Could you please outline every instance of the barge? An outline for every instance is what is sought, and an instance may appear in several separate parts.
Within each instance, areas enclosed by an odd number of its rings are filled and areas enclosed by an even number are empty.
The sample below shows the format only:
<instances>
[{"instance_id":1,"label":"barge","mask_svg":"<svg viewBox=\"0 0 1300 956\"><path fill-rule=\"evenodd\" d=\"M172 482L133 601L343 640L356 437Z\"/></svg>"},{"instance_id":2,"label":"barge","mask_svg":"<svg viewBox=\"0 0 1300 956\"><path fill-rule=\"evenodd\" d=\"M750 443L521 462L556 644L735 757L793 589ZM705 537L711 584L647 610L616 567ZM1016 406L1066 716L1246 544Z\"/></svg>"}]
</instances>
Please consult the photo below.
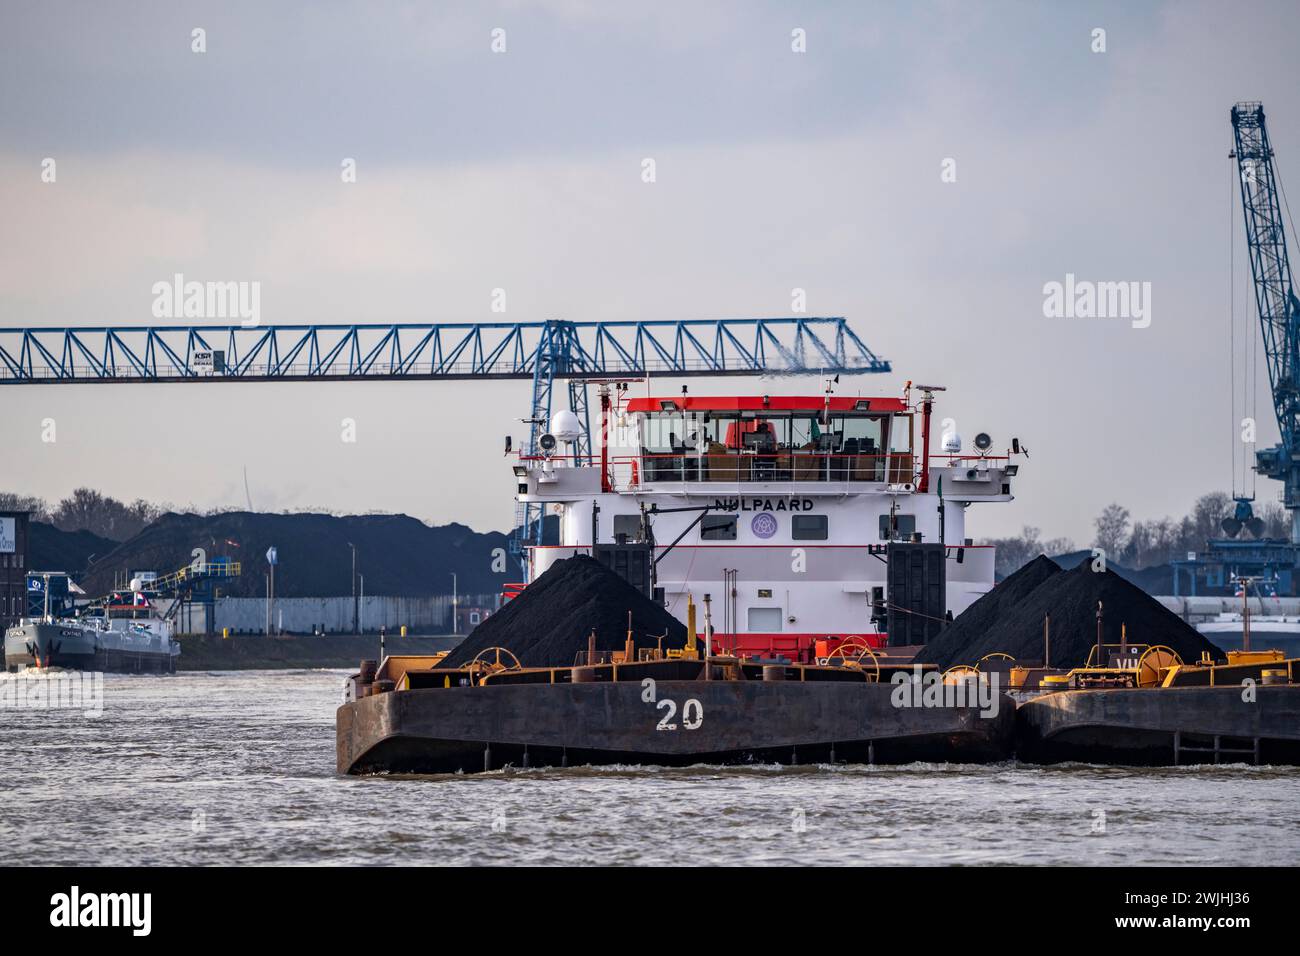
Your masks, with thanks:
<instances>
[{"instance_id":1,"label":"barge","mask_svg":"<svg viewBox=\"0 0 1300 956\"><path fill-rule=\"evenodd\" d=\"M1206 661L1186 664L1174 658L1153 669L1149 662L1159 649L1139 646L1131 654L1132 665L1106 668L1091 666L1043 679L1062 689L1041 692L1022 700L1017 711L1017 756L1026 761L1042 763L1073 761L1126 765L1151 766L1199 763L1300 764L1300 661L1277 651L1229 651L1227 664Z\"/></svg>"},{"instance_id":2,"label":"barge","mask_svg":"<svg viewBox=\"0 0 1300 956\"><path fill-rule=\"evenodd\" d=\"M1163 645L1100 643L1085 666L1067 671L1018 663L1001 653L941 674L912 658L952 617L993 587L993 551L966 538L965 515L970 504L1009 501L1022 447L1012 438L1004 455L992 455L992 438L981 432L968 456L950 430L943 438L944 457L930 454L933 386L897 399L821 397L625 398L625 388L602 386L599 454L582 454L576 446L581 429L573 413L561 413L515 468L519 504L558 516L559 543L526 546L526 578L506 599L527 601L528 583L562 560L589 554L686 624L686 646L663 650L636 645L629 625L624 651L598 657L594 635L572 661L520 661L509 647L492 647L458 668L434 658L398 657L362 663L336 716L337 770L343 774L481 772L512 766L964 762L1076 760L1144 764L1234 760L1300 763L1300 672L1281 652L1229 652L1227 664L1208 659L1187 665ZM706 620L697 641L694 601L702 595ZM920 420L920 448L914 448L913 420Z\"/></svg>"},{"instance_id":3,"label":"barge","mask_svg":"<svg viewBox=\"0 0 1300 956\"><path fill-rule=\"evenodd\" d=\"M524 545L524 584L508 587L507 601L527 600L527 587L559 562L583 555L596 559L688 627L686 649L638 648L629 629L625 651L600 659L594 641L567 660L516 660L508 647L459 668L438 667L436 661L390 658L355 674L337 718L337 763L340 773L481 771L506 765L877 762L1002 760L1012 754L1013 701L978 684L950 700L913 701L911 656L948 621L994 585L994 553L966 537L965 512L971 504L1007 502L1023 451L1015 438L998 454L988 433L978 434L968 455L950 423L943 429L941 454L930 454L937 386L906 387L901 397L835 396L833 380L819 396L628 396L627 383L600 383L600 446L586 450L586 427L573 411L559 411L530 441L513 466ZM558 542L541 541L541 513L557 516ZM693 609L703 597L705 625L697 643Z\"/></svg>"},{"instance_id":4,"label":"barge","mask_svg":"<svg viewBox=\"0 0 1300 956\"><path fill-rule=\"evenodd\" d=\"M483 670L480 665L455 669L421 666L419 660L390 658L379 668L367 666L349 682L353 697L337 710L337 769L342 774L478 772L511 766L747 764L898 763L914 761L983 762L1007 759L1013 752L1014 703L1004 695L952 702L950 706L911 706L912 695L900 693L900 681L880 679L893 669L887 664L804 665L747 663L734 658L683 658L556 668Z\"/></svg>"}]
</instances>

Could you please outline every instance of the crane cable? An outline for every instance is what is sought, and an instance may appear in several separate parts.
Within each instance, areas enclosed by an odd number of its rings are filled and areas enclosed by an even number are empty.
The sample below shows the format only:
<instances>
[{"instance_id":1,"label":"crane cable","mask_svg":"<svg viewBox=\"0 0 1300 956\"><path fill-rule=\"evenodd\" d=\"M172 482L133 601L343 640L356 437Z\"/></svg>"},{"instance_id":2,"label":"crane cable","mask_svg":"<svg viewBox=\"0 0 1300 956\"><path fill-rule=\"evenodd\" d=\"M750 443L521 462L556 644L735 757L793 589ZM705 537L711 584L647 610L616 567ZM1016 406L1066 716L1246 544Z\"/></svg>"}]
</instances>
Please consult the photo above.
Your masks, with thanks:
<instances>
[{"instance_id":1,"label":"crane cable","mask_svg":"<svg viewBox=\"0 0 1300 956\"><path fill-rule=\"evenodd\" d=\"M1281 194L1287 219L1291 227L1293 243L1297 240L1297 235L1294 223L1291 214L1285 188L1280 176L1275 173L1274 180Z\"/></svg>"},{"instance_id":2,"label":"crane cable","mask_svg":"<svg viewBox=\"0 0 1300 956\"><path fill-rule=\"evenodd\" d=\"M1235 206L1234 191L1236 187L1237 164L1234 154L1230 154L1228 183L1229 187L1228 201L1229 217L1229 287L1228 291L1229 307L1230 381L1230 428L1228 433L1230 441L1231 485L1232 498L1236 498L1237 492L1238 428L1235 403L1236 397L1236 347L1237 337L1235 313Z\"/></svg>"}]
</instances>

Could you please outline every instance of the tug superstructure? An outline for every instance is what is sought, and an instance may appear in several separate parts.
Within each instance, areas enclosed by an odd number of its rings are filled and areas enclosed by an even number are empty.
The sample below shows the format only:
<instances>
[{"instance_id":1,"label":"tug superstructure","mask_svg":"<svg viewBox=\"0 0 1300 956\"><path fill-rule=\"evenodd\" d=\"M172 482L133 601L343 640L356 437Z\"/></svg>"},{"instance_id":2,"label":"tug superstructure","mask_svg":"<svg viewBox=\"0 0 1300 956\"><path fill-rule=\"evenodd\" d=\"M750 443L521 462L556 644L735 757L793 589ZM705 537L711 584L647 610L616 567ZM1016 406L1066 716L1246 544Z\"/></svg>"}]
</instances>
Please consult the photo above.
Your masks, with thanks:
<instances>
[{"instance_id":1,"label":"tug superstructure","mask_svg":"<svg viewBox=\"0 0 1300 956\"><path fill-rule=\"evenodd\" d=\"M689 596L710 602L714 652L811 662L824 658L844 640L859 639L877 647L909 643L887 635L891 593L887 552L891 545L942 544L942 594L930 616L957 615L994 584L994 550L967 537L966 512L971 504L1011 501L1021 447L1016 438L999 454L987 433L976 435L973 452L964 454L951 428L934 441L943 451L931 455L936 387L910 386L898 397L841 397L828 385L824 395L629 397L627 383L600 384L600 439L589 458L575 453L581 425L568 410L555 415L535 455L521 454L514 466L519 503L537 505L558 519L558 541L527 547L527 580L535 580L557 560L596 550L640 544L648 548L652 587L672 613L685 623Z\"/></svg>"}]
</instances>

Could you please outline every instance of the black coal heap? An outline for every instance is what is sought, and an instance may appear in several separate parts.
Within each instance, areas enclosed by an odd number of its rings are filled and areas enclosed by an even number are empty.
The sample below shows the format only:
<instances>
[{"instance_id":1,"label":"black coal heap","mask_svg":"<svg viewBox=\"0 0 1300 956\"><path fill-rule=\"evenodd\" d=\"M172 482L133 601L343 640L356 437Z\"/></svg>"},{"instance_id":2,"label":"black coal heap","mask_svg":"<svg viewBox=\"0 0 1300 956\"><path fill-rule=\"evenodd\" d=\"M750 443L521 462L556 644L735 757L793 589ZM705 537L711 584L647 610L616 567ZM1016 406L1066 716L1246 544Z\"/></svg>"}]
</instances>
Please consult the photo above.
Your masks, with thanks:
<instances>
[{"instance_id":1,"label":"black coal heap","mask_svg":"<svg viewBox=\"0 0 1300 956\"><path fill-rule=\"evenodd\" d=\"M1094 571L1090 557L1071 570L1050 571L1044 563L1055 565L1042 555L976 602L918 656L918 661L933 663L944 669L959 664L973 664L986 654L1003 651L1020 661L1044 661L1044 617L1050 614L1051 666L1065 668L1084 666L1097 640L1096 606L1101 602L1103 610L1103 644L1120 644L1122 625L1129 644L1163 644L1175 650L1184 661L1196 661L1208 650L1215 659L1224 659L1222 651L1158 601L1111 570Z\"/></svg>"},{"instance_id":2,"label":"black coal heap","mask_svg":"<svg viewBox=\"0 0 1300 956\"><path fill-rule=\"evenodd\" d=\"M482 621L447 657L440 666L455 667L468 663L481 651L497 645L511 650L525 667L572 666L580 652L585 652L591 632L595 629L597 651L623 650L631 611L633 639L637 649L659 647L658 636L666 634L662 648L682 649L686 641L686 627L661 606L647 598L617 574L590 557L581 555L558 561L495 614Z\"/></svg>"},{"instance_id":3,"label":"black coal heap","mask_svg":"<svg viewBox=\"0 0 1300 956\"><path fill-rule=\"evenodd\" d=\"M954 663L973 663L980 655L967 662L968 651L980 643L989 630L1015 610L1035 589L1054 576L1065 573L1053 560L1044 555L1040 555L1003 580L972 604L937 638L925 646L916 657L917 663L935 663L946 669Z\"/></svg>"}]
</instances>

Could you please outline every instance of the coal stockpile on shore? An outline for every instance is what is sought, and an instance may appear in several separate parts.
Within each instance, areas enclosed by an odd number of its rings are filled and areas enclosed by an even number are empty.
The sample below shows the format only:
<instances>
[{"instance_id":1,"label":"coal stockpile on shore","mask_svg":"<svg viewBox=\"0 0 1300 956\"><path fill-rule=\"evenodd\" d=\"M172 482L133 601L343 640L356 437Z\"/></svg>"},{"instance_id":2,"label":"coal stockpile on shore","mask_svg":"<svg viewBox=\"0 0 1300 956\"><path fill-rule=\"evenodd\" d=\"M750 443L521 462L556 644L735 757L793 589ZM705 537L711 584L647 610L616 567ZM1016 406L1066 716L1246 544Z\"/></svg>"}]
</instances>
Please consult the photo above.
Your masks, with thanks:
<instances>
[{"instance_id":1,"label":"coal stockpile on shore","mask_svg":"<svg viewBox=\"0 0 1300 956\"><path fill-rule=\"evenodd\" d=\"M580 555L557 562L523 592L477 626L461 644L452 650L441 666L462 666L488 647L501 646L513 652L525 667L572 666L578 653L587 651L588 637L595 629L597 651L623 650L627 634L629 610L632 615L633 638L637 649L659 647L658 636L666 633L663 649L684 647L686 639L686 627L661 606L648 599L618 575L587 555Z\"/></svg>"},{"instance_id":2,"label":"coal stockpile on shore","mask_svg":"<svg viewBox=\"0 0 1300 956\"><path fill-rule=\"evenodd\" d=\"M118 547L118 542L99 536L87 530L65 531L40 521L31 521L29 528L29 553L27 565L31 570L64 571L79 580L93 561L108 554Z\"/></svg>"},{"instance_id":3,"label":"coal stockpile on shore","mask_svg":"<svg viewBox=\"0 0 1300 956\"><path fill-rule=\"evenodd\" d=\"M1224 657L1222 651L1144 591L1111 571L1094 571L1089 557L1072 569L1050 574L1025 593L1003 599L992 617L983 612L967 626L965 617L1021 574L1013 575L965 612L923 652L925 660L945 668L958 664L973 664L988 653L1007 652L1018 661L1042 662L1044 655L1043 621L1050 614L1051 666L1065 668L1083 666L1097 641L1096 611L1099 600L1103 606L1103 643L1119 644L1123 625L1129 644L1163 644L1175 650L1184 661L1197 661L1205 650L1218 660Z\"/></svg>"},{"instance_id":4,"label":"coal stockpile on shore","mask_svg":"<svg viewBox=\"0 0 1300 956\"><path fill-rule=\"evenodd\" d=\"M922 649L914 660L919 663L935 663L945 667L952 665L946 662L967 663L968 651L982 642L987 633L1010 615L1039 587L1050 578L1065 573L1056 562L1044 555L1040 555L996 585L971 605L936 639Z\"/></svg>"},{"instance_id":5,"label":"coal stockpile on shore","mask_svg":"<svg viewBox=\"0 0 1300 956\"><path fill-rule=\"evenodd\" d=\"M356 573L363 578L366 595L420 596L452 592L452 573L458 573L460 595L495 594L517 571L494 559L509 545L506 534L477 532L458 524L433 527L407 515L365 515L340 517L326 514L284 514L229 512L210 515L166 513L127 541L95 558L82 586L92 595L105 594L130 572L148 569L164 574L190 564L198 548L209 560L222 556L241 563L241 576L220 581L221 595L235 597L265 596L268 547L277 547L276 594L282 597L309 597L353 594L353 545L356 550Z\"/></svg>"}]
</instances>

